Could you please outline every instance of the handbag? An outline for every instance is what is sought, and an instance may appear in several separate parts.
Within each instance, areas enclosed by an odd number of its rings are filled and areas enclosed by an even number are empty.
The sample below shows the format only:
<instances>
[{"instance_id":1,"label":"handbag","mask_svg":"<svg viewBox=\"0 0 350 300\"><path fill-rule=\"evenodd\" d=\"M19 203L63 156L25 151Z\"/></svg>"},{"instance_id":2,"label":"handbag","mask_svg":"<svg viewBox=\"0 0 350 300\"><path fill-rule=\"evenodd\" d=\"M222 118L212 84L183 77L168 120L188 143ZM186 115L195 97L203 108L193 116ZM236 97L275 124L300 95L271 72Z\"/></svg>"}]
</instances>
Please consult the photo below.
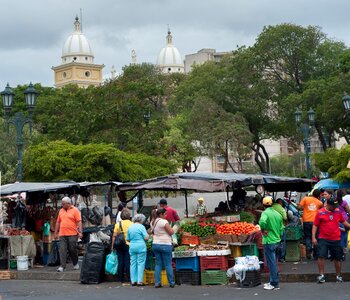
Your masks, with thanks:
<instances>
[{"instance_id":1,"label":"handbag","mask_svg":"<svg viewBox=\"0 0 350 300\"><path fill-rule=\"evenodd\" d=\"M117 250L124 246L126 243L124 235L124 232L122 226L121 221L119 222L120 232L116 235L115 240L113 246L113 248Z\"/></svg>"}]
</instances>

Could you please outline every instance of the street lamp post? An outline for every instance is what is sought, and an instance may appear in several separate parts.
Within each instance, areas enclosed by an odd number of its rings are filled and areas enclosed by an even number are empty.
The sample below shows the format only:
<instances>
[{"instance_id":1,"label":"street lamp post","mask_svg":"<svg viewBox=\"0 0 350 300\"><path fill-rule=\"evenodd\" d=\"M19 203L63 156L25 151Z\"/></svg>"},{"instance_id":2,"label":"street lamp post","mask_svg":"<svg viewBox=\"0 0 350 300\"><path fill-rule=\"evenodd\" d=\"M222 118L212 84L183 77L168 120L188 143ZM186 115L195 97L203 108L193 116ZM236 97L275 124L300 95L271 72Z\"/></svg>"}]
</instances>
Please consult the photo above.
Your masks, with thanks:
<instances>
[{"instance_id":1,"label":"street lamp post","mask_svg":"<svg viewBox=\"0 0 350 300\"><path fill-rule=\"evenodd\" d=\"M306 174L307 178L310 178L310 172L311 168L310 163L310 143L309 138L312 127L314 125L315 119L315 113L312 108L307 112L308 118L308 123L302 123L301 121L302 113L298 107L294 114L296 124L303 135L303 142L305 150L306 171Z\"/></svg>"},{"instance_id":2,"label":"street lamp post","mask_svg":"<svg viewBox=\"0 0 350 300\"><path fill-rule=\"evenodd\" d=\"M29 124L31 134L32 130L32 116L35 106L38 93L33 86L31 82L28 87L24 92L26 105L30 116L26 117L22 112L17 112L12 119L10 115L13 106L14 98L14 93L8 83L4 91L0 93L2 98L3 107L4 107L7 126L7 131L9 132L10 123L15 126L16 132L16 143L18 152L17 173L17 181L21 182L23 178L22 171L22 150L24 142L23 133L23 129L25 124Z\"/></svg>"}]
</instances>

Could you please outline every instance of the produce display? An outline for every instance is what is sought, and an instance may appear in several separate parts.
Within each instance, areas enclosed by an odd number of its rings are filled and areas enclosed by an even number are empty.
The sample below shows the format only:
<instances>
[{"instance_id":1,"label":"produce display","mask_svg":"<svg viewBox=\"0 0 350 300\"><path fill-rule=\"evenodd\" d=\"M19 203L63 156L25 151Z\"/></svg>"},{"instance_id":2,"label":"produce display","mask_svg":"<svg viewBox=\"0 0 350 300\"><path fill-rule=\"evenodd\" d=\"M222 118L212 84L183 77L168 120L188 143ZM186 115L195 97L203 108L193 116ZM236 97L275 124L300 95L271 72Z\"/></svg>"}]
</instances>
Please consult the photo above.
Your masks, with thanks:
<instances>
[{"instance_id":1,"label":"produce display","mask_svg":"<svg viewBox=\"0 0 350 300\"><path fill-rule=\"evenodd\" d=\"M187 232L193 235L200 237L204 237L212 235L216 233L216 224L212 223L202 222L201 223L195 222L189 222L182 225L181 226L181 231L183 232Z\"/></svg>"},{"instance_id":2,"label":"produce display","mask_svg":"<svg viewBox=\"0 0 350 300\"><path fill-rule=\"evenodd\" d=\"M22 230L15 228L8 228L7 231L7 235L10 236L28 235L31 235L29 234L31 233L26 230Z\"/></svg>"},{"instance_id":3,"label":"produce display","mask_svg":"<svg viewBox=\"0 0 350 300\"><path fill-rule=\"evenodd\" d=\"M216 232L219 234L225 235L229 234L236 235L247 234L251 234L259 230L257 228L255 225L245 222L236 222L234 223L227 223L219 225L216 228Z\"/></svg>"}]
</instances>

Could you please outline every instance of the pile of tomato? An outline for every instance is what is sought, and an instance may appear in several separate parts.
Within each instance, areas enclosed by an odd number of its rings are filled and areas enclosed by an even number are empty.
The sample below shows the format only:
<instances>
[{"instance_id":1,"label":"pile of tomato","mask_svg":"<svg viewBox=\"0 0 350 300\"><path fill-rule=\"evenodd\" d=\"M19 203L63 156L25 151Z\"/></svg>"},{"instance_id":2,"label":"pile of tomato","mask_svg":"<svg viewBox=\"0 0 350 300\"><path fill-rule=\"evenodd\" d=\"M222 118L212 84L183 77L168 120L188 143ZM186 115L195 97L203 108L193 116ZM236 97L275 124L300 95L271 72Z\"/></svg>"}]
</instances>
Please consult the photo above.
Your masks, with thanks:
<instances>
[{"instance_id":1,"label":"pile of tomato","mask_svg":"<svg viewBox=\"0 0 350 300\"><path fill-rule=\"evenodd\" d=\"M233 223L227 223L219 225L216 228L216 232L219 234L231 234L236 235L247 234L251 234L257 231L256 227L253 224L245 222L237 222Z\"/></svg>"}]
</instances>

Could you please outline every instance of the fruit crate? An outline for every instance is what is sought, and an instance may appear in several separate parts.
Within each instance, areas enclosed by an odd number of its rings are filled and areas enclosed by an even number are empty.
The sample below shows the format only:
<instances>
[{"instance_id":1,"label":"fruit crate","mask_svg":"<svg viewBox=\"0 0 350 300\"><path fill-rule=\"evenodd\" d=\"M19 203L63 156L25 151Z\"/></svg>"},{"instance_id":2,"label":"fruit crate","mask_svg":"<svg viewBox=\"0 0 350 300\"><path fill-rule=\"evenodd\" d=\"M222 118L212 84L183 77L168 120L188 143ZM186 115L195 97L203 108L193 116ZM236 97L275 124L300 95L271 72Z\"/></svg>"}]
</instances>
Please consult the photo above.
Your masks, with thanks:
<instances>
[{"instance_id":1,"label":"fruit crate","mask_svg":"<svg viewBox=\"0 0 350 300\"><path fill-rule=\"evenodd\" d=\"M200 243L199 238L197 236L189 235L183 235L181 239L181 244L184 245L199 245Z\"/></svg>"},{"instance_id":2,"label":"fruit crate","mask_svg":"<svg viewBox=\"0 0 350 300\"><path fill-rule=\"evenodd\" d=\"M154 271L146 270L145 269L144 274L143 283L149 285L153 285L155 284ZM164 270L162 270L161 275L161 283L163 286L168 285L168 281L166 271Z\"/></svg>"},{"instance_id":3,"label":"fruit crate","mask_svg":"<svg viewBox=\"0 0 350 300\"><path fill-rule=\"evenodd\" d=\"M228 267L228 257L226 256L201 256L200 259L200 270L202 271L214 269L212 270L222 270L227 271Z\"/></svg>"},{"instance_id":4,"label":"fruit crate","mask_svg":"<svg viewBox=\"0 0 350 300\"><path fill-rule=\"evenodd\" d=\"M218 270L209 270L201 272L201 285L224 285L228 283L228 279L226 273L226 271Z\"/></svg>"},{"instance_id":5,"label":"fruit crate","mask_svg":"<svg viewBox=\"0 0 350 300\"><path fill-rule=\"evenodd\" d=\"M257 271L246 271L244 280L242 281L237 280L237 285L244 288L254 287L260 285L261 283L261 272L256 270Z\"/></svg>"},{"instance_id":6,"label":"fruit crate","mask_svg":"<svg viewBox=\"0 0 350 300\"><path fill-rule=\"evenodd\" d=\"M200 264L199 257L186 257L182 258L175 258L176 271L185 270L191 270L195 272L199 272L200 270Z\"/></svg>"},{"instance_id":7,"label":"fruit crate","mask_svg":"<svg viewBox=\"0 0 350 300\"><path fill-rule=\"evenodd\" d=\"M242 256L248 256L246 255L252 256L256 256L260 257L259 256L258 248L256 244L251 244L249 245L243 245L241 246L242 252Z\"/></svg>"},{"instance_id":8,"label":"fruit crate","mask_svg":"<svg viewBox=\"0 0 350 300\"><path fill-rule=\"evenodd\" d=\"M296 262L300 261L300 241L286 241L286 254L285 261L290 262Z\"/></svg>"},{"instance_id":9,"label":"fruit crate","mask_svg":"<svg viewBox=\"0 0 350 300\"><path fill-rule=\"evenodd\" d=\"M196 272L185 270L181 270L183 271L176 271L176 284L181 285L181 284L194 285L200 285L201 283L201 274L200 272Z\"/></svg>"},{"instance_id":10,"label":"fruit crate","mask_svg":"<svg viewBox=\"0 0 350 300\"><path fill-rule=\"evenodd\" d=\"M286 240L289 241L293 241L300 240L302 236L302 231L300 226L286 226L285 228Z\"/></svg>"}]
</instances>

